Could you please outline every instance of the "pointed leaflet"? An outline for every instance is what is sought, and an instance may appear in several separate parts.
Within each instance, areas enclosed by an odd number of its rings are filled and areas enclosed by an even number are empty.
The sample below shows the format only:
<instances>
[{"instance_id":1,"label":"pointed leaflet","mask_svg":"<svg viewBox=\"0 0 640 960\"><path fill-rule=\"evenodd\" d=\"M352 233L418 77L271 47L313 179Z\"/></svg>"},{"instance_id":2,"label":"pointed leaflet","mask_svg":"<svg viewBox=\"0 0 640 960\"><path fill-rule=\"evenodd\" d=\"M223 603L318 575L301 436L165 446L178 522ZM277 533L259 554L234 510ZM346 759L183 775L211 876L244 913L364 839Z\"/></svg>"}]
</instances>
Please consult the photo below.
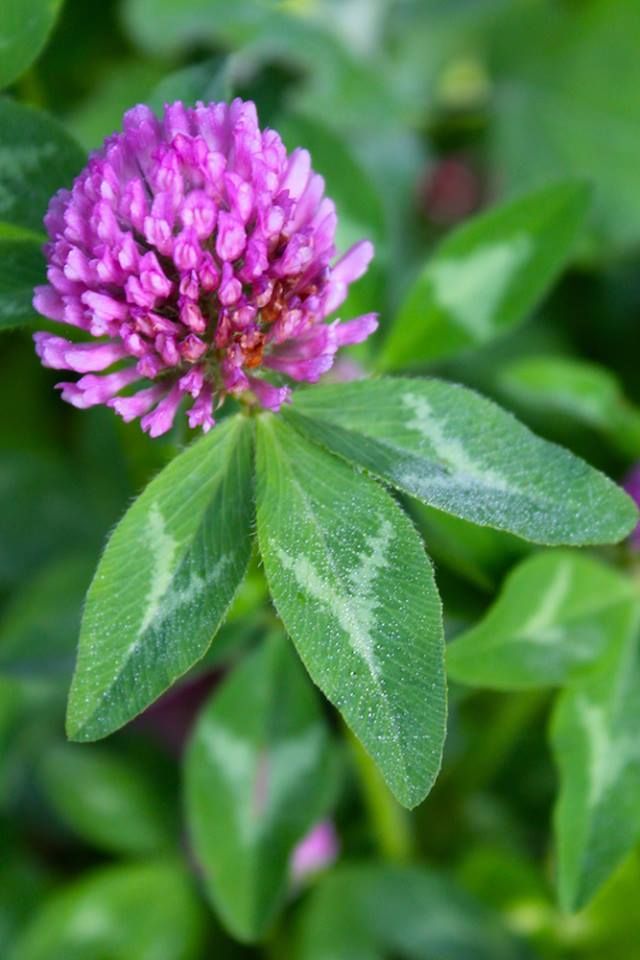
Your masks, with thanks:
<instances>
[{"instance_id":1,"label":"pointed leaflet","mask_svg":"<svg viewBox=\"0 0 640 960\"><path fill-rule=\"evenodd\" d=\"M576 670L594 660L605 647L612 631L622 618L627 619L626 607L634 589L632 582L613 569L587 556L569 551L551 551L537 554L525 560L508 576L499 598L482 620L471 629L455 639L447 648L447 667L451 678L464 683L496 689L512 689L561 683Z\"/></svg>"},{"instance_id":2,"label":"pointed leaflet","mask_svg":"<svg viewBox=\"0 0 640 960\"><path fill-rule=\"evenodd\" d=\"M431 506L473 522L502 529L537 543L580 545L618 541L632 530L638 513L629 497L605 476L565 450L535 436L506 411L467 388L433 379L384 378L323 387L299 392L285 416L312 439Z\"/></svg>"},{"instance_id":3,"label":"pointed leaflet","mask_svg":"<svg viewBox=\"0 0 640 960\"><path fill-rule=\"evenodd\" d=\"M382 488L304 438L281 420L265 414L258 420L258 533L261 553L274 602L313 679L344 716L380 768L390 788L403 805L413 807L423 799L433 783L440 765L445 725L445 696L441 607L429 562L411 522Z\"/></svg>"},{"instance_id":4,"label":"pointed leaflet","mask_svg":"<svg viewBox=\"0 0 640 960\"><path fill-rule=\"evenodd\" d=\"M78 660L69 698L67 726L71 739L90 740L107 735L139 713L204 655L245 573L251 551L250 528L253 516L252 425L246 417L239 416L226 420L176 458L148 486L116 528L109 541L88 594L81 632Z\"/></svg>"},{"instance_id":5,"label":"pointed leaflet","mask_svg":"<svg viewBox=\"0 0 640 960\"><path fill-rule=\"evenodd\" d=\"M212 695L200 715L185 759L187 816L195 855L203 871L210 896L223 922L237 938L250 941L260 938L268 929L285 897L289 876L289 862L294 847L326 811L334 771L328 734L314 691L286 637L279 635L263 641L258 650L236 667L222 688Z\"/></svg>"},{"instance_id":6,"label":"pointed leaflet","mask_svg":"<svg viewBox=\"0 0 640 960\"><path fill-rule=\"evenodd\" d=\"M626 619L620 622L607 650L593 669L565 690L556 705L551 726L551 742L560 777L561 786L554 817L557 853L557 880L560 905L567 911L583 907L606 879L640 840L640 612L637 601L626 605Z\"/></svg>"},{"instance_id":7,"label":"pointed leaflet","mask_svg":"<svg viewBox=\"0 0 640 960\"><path fill-rule=\"evenodd\" d=\"M589 191L579 182L569 181L544 188L482 214L447 237L409 291L383 348L382 363L386 369L419 365L471 346L482 344L507 331L526 318L565 264L588 206Z\"/></svg>"}]
</instances>

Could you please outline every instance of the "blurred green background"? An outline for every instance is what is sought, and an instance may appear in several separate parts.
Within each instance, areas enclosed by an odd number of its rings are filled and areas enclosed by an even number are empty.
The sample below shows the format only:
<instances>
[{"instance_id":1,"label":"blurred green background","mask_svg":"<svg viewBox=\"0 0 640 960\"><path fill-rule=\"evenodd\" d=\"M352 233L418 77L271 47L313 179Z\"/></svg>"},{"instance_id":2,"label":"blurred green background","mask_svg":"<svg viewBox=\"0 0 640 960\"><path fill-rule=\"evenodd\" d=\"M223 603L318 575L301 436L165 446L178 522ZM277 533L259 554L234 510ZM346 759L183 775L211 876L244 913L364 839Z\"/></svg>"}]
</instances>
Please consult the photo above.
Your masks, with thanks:
<instances>
[{"instance_id":1,"label":"blurred green background","mask_svg":"<svg viewBox=\"0 0 640 960\"><path fill-rule=\"evenodd\" d=\"M0 492L0 957L30 960L168 960L251 956L303 960L466 960L521 957L633 960L640 955L640 860L636 851L584 912L566 917L554 906L551 814L557 783L547 743L547 694L488 694L453 688L445 768L432 794L412 816L399 810L327 708L338 760L332 814L342 846L337 867L291 891L264 946L240 946L226 932L207 901L186 834L182 809L181 748L203 699L275 626L257 564L205 663L144 715L105 743L83 747L64 743L63 719L83 597L105 537L132 498L188 438L183 426L156 442L104 410L76 411L60 402L52 387L58 377L36 361L28 328L3 332L0 385ZM374 267L349 297L343 316L379 309L382 330L353 356L365 370L378 371L382 345L414 276L444 235L485 207L550 181L578 176L592 188L592 209L569 268L534 315L493 342L447 356L417 355L411 370L444 375L496 397L544 436L562 442L619 480L640 456L640 382L637 376L640 305L640 6L635 0L207 0L67 0L49 5L53 26L41 54L6 94L55 116L88 152L119 127L123 111L134 103L248 97L256 100L261 123L280 129L289 147L307 145L339 209L341 248L366 235L376 243ZM450 635L471 624L490 604L505 572L526 549L521 542L422 510L414 516L435 559ZM26 0L19 8L27 19L36 7Z\"/></svg>"}]
</instances>

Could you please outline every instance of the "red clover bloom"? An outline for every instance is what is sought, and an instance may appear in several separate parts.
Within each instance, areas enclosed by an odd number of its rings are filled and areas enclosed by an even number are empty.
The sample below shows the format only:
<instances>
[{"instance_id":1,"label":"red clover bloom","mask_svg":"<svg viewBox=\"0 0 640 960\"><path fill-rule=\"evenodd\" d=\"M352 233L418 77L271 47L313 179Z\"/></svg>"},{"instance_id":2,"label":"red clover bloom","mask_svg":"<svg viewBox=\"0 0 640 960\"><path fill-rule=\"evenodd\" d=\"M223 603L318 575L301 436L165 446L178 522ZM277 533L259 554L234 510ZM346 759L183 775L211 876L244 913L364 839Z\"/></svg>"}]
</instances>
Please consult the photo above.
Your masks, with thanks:
<instances>
[{"instance_id":1,"label":"red clover bloom","mask_svg":"<svg viewBox=\"0 0 640 960\"><path fill-rule=\"evenodd\" d=\"M155 438L170 429L182 400L189 396L188 423L207 432L214 424L213 412L229 393L275 411L291 394L285 380L314 382L331 368L338 348L363 341L378 327L375 313L344 322L325 320L345 301L348 285L364 273L374 252L368 241L358 243L332 265L337 218L334 203L324 196L324 179L312 171L309 152L299 148L288 154L277 132L259 128L254 104L236 99L230 104L166 105L161 121L146 106L136 106L125 114L123 133L114 133L92 157L69 191L61 190L52 200L44 221L51 241L46 246L49 284L35 289L34 306L43 315L91 335L89 342L75 342L46 332L35 333L36 349L45 366L82 373L78 381L59 383L63 399L80 408L106 403L127 421L140 417L142 428Z\"/></svg>"}]
</instances>

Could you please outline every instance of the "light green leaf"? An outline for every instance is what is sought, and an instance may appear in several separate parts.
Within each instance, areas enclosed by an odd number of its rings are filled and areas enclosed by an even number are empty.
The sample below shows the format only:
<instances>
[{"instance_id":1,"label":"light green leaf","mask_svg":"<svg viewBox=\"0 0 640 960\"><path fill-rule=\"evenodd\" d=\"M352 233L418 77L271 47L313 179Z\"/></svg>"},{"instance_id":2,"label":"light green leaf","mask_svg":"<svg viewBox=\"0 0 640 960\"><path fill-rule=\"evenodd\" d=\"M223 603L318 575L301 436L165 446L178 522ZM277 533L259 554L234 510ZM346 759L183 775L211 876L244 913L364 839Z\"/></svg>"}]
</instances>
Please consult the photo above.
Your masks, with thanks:
<instances>
[{"instance_id":1,"label":"light green leaf","mask_svg":"<svg viewBox=\"0 0 640 960\"><path fill-rule=\"evenodd\" d=\"M42 221L51 197L59 188L70 186L74 176L78 174L86 161L85 154L59 123L46 114L4 98L0 98L0 142L3 146L0 152L0 220L37 231L42 230Z\"/></svg>"},{"instance_id":2,"label":"light green leaf","mask_svg":"<svg viewBox=\"0 0 640 960\"><path fill-rule=\"evenodd\" d=\"M273 636L263 641L258 650L236 667L220 691L215 691L200 715L189 746L186 762L187 815L195 854L204 872L207 888L217 912L235 937L249 942L260 938L269 928L287 892L290 857L296 844L326 811L332 769L328 733L313 690L286 637Z\"/></svg>"},{"instance_id":3,"label":"light green leaf","mask_svg":"<svg viewBox=\"0 0 640 960\"><path fill-rule=\"evenodd\" d=\"M557 854L557 882L560 905L564 910L575 910L585 905L601 885L640 839L640 642L640 612L637 602L626 605L626 618L621 620L607 650L594 669L564 691L556 705L551 727L551 742L560 777L561 786L554 817Z\"/></svg>"},{"instance_id":4,"label":"light green leaf","mask_svg":"<svg viewBox=\"0 0 640 960\"><path fill-rule=\"evenodd\" d=\"M203 931L203 918L200 906L179 862L168 862L107 867L84 876L47 900L27 925L10 954L10 960L96 960L103 958L110 960L194 960L200 956Z\"/></svg>"},{"instance_id":5,"label":"light green leaf","mask_svg":"<svg viewBox=\"0 0 640 960\"><path fill-rule=\"evenodd\" d=\"M123 755L107 750L102 746L77 745L60 743L48 748L42 757L39 779L46 797L61 820L90 845L119 854L157 854L171 848L177 838L177 823L173 821L170 797L159 795L158 785L145 776L145 770Z\"/></svg>"},{"instance_id":6,"label":"light green leaf","mask_svg":"<svg viewBox=\"0 0 640 960\"><path fill-rule=\"evenodd\" d=\"M596 430L608 438L626 455L637 459L640 455L640 410L625 397L619 382L609 370L596 364L568 357L538 356L519 360L507 366L500 376L500 387L517 403L550 416L561 415L568 416Z\"/></svg>"},{"instance_id":7,"label":"light green leaf","mask_svg":"<svg viewBox=\"0 0 640 960\"><path fill-rule=\"evenodd\" d=\"M32 305L34 286L46 282L45 263L42 248L42 242L29 239L10 239L3 236L0 224L0 329L5 329L33 320L37 315Z\"/></svg>"},{"instance_id":8,"label":"light green leaf","mask_svg":"<svg viewBox=\"0 0 640 960\"><path fill-rule=\"evenodd\" d=\"M595 186L591 238L593 250L608 255L635 249L640 241L640 186L637 175L637 133L640 122L640 62L636 54L640 37L640 7L635 0L600 0L577 4L559 4L549 0L504 6L508 16L495 24L490 55L494 74L492 96L494 118L488 129L494 169L499 169L503 186L508 190L529 189L557 176L582 176Z\"/></svg>"},{"instance_id":9,"label":"light green leaf","mask_svg":"<svg viewBox=\"0 0 640 960\"><path fill-rule=\"evenodd\" d=\"M427 504L472 522L505 530L537 543L580 545L618 541L628 534L636 523L637 511L629 497L606 477L565 450L535 436L506 411L467 388L433 379L388 378L323 387L299 392L285 416L316 441Z\"/></svg>"},{"instance_id":10,"label":"light green leaf","mask_svg":"<svg viewBox=\"0 0 640 960\"><path fill-rule=\"evenodd\" d=\"M28 4L20 0L2 0L0 7L0 89L6 87L26 71L32 62L36 59L46 42L62 5L62 0L28 0Z\"/></svg>"},{"instance_id":11,"label":"light green leaf","mask_svg":"<svg viewBox=\"0 0 640 960\"><path fill-rule=\"evenodd\" d=\"M144 709L205 654L245 573L251 552L250 527L253 515L252 426L246 417L238 416L225 421L173 460L151 483L126 514L112 534L89 591L82 625L77 665L69 697L67 729L72 740L91 740L106 736Z\"/></svg>"},{"instance_id":12,"label":"light green leaf","mask_svg":"<svg viewBox=\"0 0 640 960\"><path fill-rule=\"evenodd\" d=\"M81 554L60 556L48 564L37 575L15 591L0 621L0 674L15 676L68 681L71 673L80 620L82 602L89 582L95 558Z\"/></svg>"},{"instance_id":13,"label":"light green leaf","mask_svg":"<svg viewBox=\"0 0 640 960\"><path fill-rule=\"evenodd\" d=\"M634 589L632 581L604 564L581 553L560 550L539 553L525 560L511 572L497 601L479 623L453 641L447 649L448 674L454 679L470 685L508 690L562 683L570 676L599 656L622 618L626 618L626 607Z\"/></svg>"},{"instance_id":14,"label":"light green leaf","mask_svg":"<svg viewBox=\"0 0 640 960\"><path fill-rule=\"evenodd\" d=\"M566 263L587 209L589 194L585 186L578 182L565 182L548 187L492 209L459 228L445 239L408 292L382 351L381 365L386 369L419 366L466 348L484 344L522 322L545 294Z\"/></svg>"},{"instance_id":15,"label":"light green leaf","mask_svg":"<svg viewBox=\"0 0 640 960\"><path fill-rule=\"evenodd\" d=\"M421 868L351 865L334 871L323 880L310 900L302 919L300 945L296 960L385 960L392 955L417 960L518 960L529 954L501 925L497 915L490 912L445 877Z\"/></svg>"},{"instance_id":16,"label":"light green leaf","mask_svg":"<svg viewBox=\"0 0 640 960\"><path fill-rule=\"evenodd\" d=\"M281 420L267 414L258 420L258 538L269 585L277 609L314 681L341 712L381 770L389 787L404 806L413 807L426 796L439 770L445 729L445 698L441 608L430 565L409 519L379 486L307 440Z\"/></svg>"}]
</instances>

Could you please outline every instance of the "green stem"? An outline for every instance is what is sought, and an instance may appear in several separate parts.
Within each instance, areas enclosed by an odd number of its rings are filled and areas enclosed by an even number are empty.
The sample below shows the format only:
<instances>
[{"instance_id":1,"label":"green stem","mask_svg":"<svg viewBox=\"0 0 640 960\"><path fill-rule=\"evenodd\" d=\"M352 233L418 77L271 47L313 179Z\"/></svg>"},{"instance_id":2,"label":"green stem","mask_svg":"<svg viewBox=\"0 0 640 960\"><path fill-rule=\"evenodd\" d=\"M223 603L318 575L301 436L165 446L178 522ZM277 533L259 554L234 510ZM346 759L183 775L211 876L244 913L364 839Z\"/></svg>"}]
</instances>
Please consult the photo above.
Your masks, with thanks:
<instances>
[{"instance_id":1,"label":"green stem","mask_svg":"<svg viewBox=\"0 0 640 960\"><path fill-rule=\"evenodd\" d=\"M409 861L413 853L413 838L408 814L395 799L386 785L378 769L371 758L351 731L347 730L347 735L370 823L380 854L388 861L402 863Z\"/></svg>"}]
</instances>

